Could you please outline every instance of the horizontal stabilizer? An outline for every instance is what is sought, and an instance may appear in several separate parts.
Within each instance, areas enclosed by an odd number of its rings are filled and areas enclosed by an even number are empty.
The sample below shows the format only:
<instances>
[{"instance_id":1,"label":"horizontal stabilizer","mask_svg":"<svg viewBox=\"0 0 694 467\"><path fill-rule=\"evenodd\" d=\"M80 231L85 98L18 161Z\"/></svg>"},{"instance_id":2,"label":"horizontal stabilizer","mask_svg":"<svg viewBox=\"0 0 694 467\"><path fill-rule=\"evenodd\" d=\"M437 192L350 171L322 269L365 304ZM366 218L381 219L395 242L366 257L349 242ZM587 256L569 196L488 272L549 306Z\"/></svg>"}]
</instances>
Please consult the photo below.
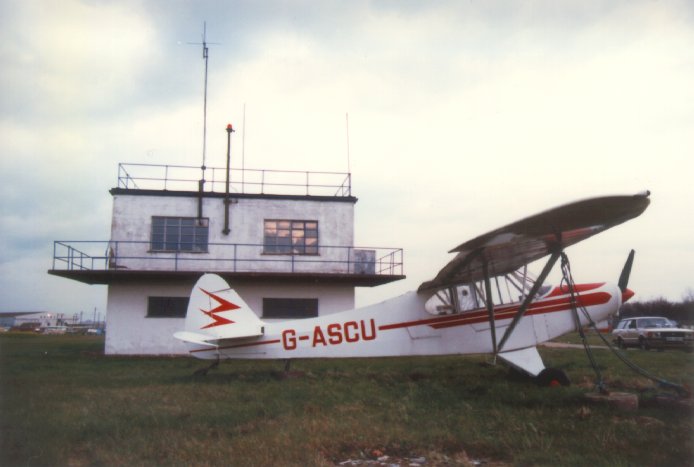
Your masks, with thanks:
<instances>
[{"instance_id":1,"label":"horizontal stabilizer","mask_svg":"<svg viewBox=\"0 0 694 467\"><path fill-rule=\"evenodd\" d=\"M538 375L545 367L536 347L530 347L524 349L499 353L498 356L515 368L525 372L534 377Z\"/></svg>"},{"instance_id":2,"label":"horizontal stabilizer","mask_svg":"<svg viewBox=\"0 0 694 467\"><path fill-rule=\"evenodd\" d=\"M259 326L254 328L250 326L246 326L246 327L235 332L229 332L222 338L194 332L184 331L175 333L174 337L185 342L200 345L212 347L217 347L227 341L244 338L263 336L263 327Z\"/></svg>"},{"instance_id":3,"label":"horizontal stabilizer","mask_svg":"<svg viewBox=\"0 0 694 467\"><path fill-rule=\"evenodd\" d=\"M191 332L184 331L180 332L175 332L174 337L185 342L206 346L213 347L217 347L217 344L209 341L217 341L217 338L202 334Z\"/></svg>"},{"instance_id":4,"label":"horizontal stabilizer","mask_svg":"<svg viewBox=\"0 0 694 467\"><path fill-rule=\"evenodd\" d=\"M262 336L264 333L264 327L262 324L248 323L243 323L235 328L225 330L224 335L208 337L208 341L213 341L218 342L228 340Z\"/></svg>"}]
</instances>

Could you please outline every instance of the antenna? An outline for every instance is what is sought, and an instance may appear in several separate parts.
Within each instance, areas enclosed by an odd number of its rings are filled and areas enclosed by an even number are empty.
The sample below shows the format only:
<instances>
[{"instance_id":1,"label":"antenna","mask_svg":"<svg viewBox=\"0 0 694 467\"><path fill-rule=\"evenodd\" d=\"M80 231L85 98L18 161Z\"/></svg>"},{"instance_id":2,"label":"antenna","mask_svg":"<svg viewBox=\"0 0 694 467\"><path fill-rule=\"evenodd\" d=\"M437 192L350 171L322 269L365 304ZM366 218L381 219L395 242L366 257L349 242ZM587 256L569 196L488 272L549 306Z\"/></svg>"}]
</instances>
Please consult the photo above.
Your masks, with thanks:
<instances>
[{"instance_id":1,"label":"antenna","mask_svg":"<svg viewBox=\"0 0 694 467\"><path fill-rule=\"evenodd\" d=\"M347 164L348 174L351 174L350 151L349 130L349 120L348 113L346 113L346 134L347 156Z\"/></svg>"},{"instance_id":2,"label":"antenna","mask_svg":"<svg viewBox=\"0 0 694 467\"><path fill-rule=\"evenodd\" d=\"M207 103L208 72L208 66L209 50L206 41L206 21L203 24L202 48L203 52L203 58L205 62L204 79L204 91L203 126L203 139L202 162L202 179L204 184L204 177L206 154L206 137Z\"/></svg>"},{"instance_id":3,"label":"antenna","mask_svg":"<svg viewBox=\"0 0 694 467\"><path fill-rule=\"evenodd\" d=\"M242 180L242 193L245 193L245 137L246 115L246 104L244 101L243 110L242 136L242 168L241 172Z\"/></svg>"},{"instance_id":4,"label":"antenna","mask_svg":"<svg viewBox=\"0 0 694 467\"><path fill-rule=\"evenodd\" d=\"M187 44L196 45L202 45L202 57L205 63L204 68L204 85L203 108L203 134L202 157L202 166L201 164L202 176L201 183L204 184L204 174L206 167L206 150L207 116L207 101L208 79L208 67L209 51L208 44L220 44L215 42L208 43L206 37L206 22L203 22L203 26L202 43L196 43L190 42Z\"/></svg>"},{"instance_id":5,"label":"antenna","mask_svg":"<svg viewBox=\"0 0 694 467\"><path fill-rule=\"evenodd\" d=\"M204 94L203 117L203 139L202 154L201 177L199 184L198 215L198 219L202 220L202 194L204 190L206 163L206 138L207 116L207 99L208 77L208 61L209 53L208 44L206 38L206 22L203 22L203 28L202 43L190 43L188 44L202 45L203 57L205 62L204 77Z\"/></svg>"},{"instance_id":6,"label":"antenna","mask_svg":"<svg viewBox=\"0 0 694 467\"><path fill-rule=\"evenodd\" d=\"M203 27L202 44L203 58L205 63L204 74L204 91L203 114L203 135L202 158L202 163L201 167L202 175L202 184L204 184L204 175L206 167L206 137L207 115L207 99L208 77L208 65L209 51L206 40L206 22L204 22Z\"/></svg>"}]
</instances>

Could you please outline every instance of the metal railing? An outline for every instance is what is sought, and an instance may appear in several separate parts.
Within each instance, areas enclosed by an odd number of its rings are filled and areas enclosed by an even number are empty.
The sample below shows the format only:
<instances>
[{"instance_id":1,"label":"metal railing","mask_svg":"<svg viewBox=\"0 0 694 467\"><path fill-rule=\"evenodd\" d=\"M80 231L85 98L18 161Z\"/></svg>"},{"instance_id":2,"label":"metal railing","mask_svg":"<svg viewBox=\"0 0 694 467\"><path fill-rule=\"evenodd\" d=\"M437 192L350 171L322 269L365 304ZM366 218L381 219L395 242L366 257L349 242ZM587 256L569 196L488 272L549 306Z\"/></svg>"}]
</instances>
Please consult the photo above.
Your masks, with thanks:
<instances>
[{"instance_id":1,"label":"metal railing","mask_svg":"<svg viewBox=\"0 0 694 467\"><path fill-rule=\"evenodd\" d=\"M338 172L285 171L275 170L230 168L229 189L230 193L320 196L351 197L351 174ZM125 163L118 163L118 187L126 189L193 191L199 191L199 183L202 177L206 178L202 190L209 192L226 192L226 168L207 167L203 173L200 167L175 165L164 165Z\"/></svg>"},{"instance_id":2,"label":"metal railing","mask_svg":"<svg viewBox=\"0 0 694 467\"><path fill-rule=\"evenodd\" d=\"M97 271L119 270L142 271L196 271L219 272L280 273L379 275L403 275L403 250L399 248L331 246L318 246L318 254L312 255L294 253L280 254L267 253L263 244L208 243L207 251L173 251L153 250L150 241L54 241L52 270Z\"/></svg>"}]
</instances>

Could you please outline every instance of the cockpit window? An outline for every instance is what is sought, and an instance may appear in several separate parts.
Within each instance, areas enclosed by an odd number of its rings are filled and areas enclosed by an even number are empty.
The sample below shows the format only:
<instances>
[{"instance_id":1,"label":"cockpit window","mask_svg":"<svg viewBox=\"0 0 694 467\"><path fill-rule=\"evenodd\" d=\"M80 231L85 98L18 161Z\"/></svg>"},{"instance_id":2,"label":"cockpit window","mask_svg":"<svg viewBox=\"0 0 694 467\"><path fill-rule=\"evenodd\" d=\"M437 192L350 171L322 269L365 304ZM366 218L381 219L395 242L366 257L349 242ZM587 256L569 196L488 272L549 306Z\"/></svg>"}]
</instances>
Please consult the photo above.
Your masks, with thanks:
<instances>
[{"instance_id":1,"label":"cockpit window","mask_svg":"<svg viewBox=\"0 0 694 467\"><path fill-rule=\"evenodd\" d=\"M460 306L461 311L469 311L480 307L475 296L475 292L471 287L467 286L462 286L458 288L459 295L458 299Z\"/></svg>"},{"instance_id":2,"label":"cockpit window","mask_svg":"<svg viewBox=\"0 0 694 467\"><path fill-rule=\"evenodd\" d=\"M474 283L462 284L437 291L425 304L426 311L434 315L440 315L469 312L475 310L485 309L489 299L495 307L520 302L525 299L535 283L535 278L524 268L502 276L492 277L489 282L489 298L485 281L481 280ZM537 297L543 297L553 288L548 285L543 285L538 289Z\"/></svg>"}]
</instances>

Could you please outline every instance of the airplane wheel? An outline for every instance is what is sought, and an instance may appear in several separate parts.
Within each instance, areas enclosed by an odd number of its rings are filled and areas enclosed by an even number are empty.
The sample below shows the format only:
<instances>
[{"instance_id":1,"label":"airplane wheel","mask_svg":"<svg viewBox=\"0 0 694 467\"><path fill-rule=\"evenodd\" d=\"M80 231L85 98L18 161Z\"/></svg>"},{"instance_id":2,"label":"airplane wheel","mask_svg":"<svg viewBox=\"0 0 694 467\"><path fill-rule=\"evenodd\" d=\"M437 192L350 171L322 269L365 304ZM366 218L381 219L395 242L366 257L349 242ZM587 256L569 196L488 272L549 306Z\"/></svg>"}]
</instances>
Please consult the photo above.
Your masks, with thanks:
<instances>
[{"instance_id":1,"label":"airplane wheel","mask_svg":"<svg viewBox=\"0 0 694 467\"><path fill-rule=\"evenodd\" d=\"M626 349L626 346L622 338L621 337L617 339L617 347L624 350Z\"/></svg>"},{"instance_id":2,"label":"airplane wheel","mask_svg":"<svg viewBox=\"0 0 694 467\"><path fill-rule=\"evenodd\" d=\"M540 372L536 379L537 384L544 387L560 386L568 386L571 384L567 374L563 370L555 368L546 368Z\"/></svg>"}]
</instances>

